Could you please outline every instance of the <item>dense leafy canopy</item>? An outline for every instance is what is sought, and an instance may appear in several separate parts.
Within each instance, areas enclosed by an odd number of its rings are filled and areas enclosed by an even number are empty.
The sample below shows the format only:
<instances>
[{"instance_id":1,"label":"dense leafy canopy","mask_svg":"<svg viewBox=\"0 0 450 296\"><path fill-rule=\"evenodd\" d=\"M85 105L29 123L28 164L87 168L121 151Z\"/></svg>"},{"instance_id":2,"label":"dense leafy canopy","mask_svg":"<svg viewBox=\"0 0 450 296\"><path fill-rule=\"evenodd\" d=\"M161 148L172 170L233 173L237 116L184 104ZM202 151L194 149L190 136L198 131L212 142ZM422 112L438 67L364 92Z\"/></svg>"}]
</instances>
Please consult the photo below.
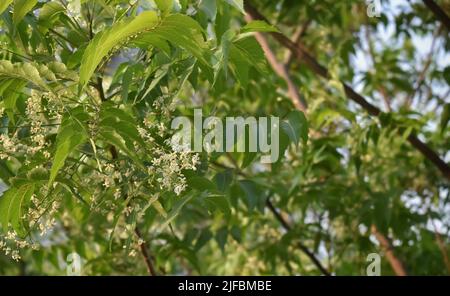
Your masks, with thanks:
<instances>
[{"instance_id":1,"label":"dense leafy canopy","mask_svg":"<svg viewBox=\"0 0 450 296\"><path fill-rule=\"evenodd\" d=\"M81 256L84 275L148 274L281 275L364 275L369 253L379 253L382 259L382 274L449 274L450 193L449 188L450 83L449 1L381 1L379 17L369 17L365 0L324 1L161 0L2 0L0 4L0 190L0 274L66 274L66 256L75 252ZM194 153L173 150L170 144L172 118L182 115L192 117L199 106L205 116L279 116L281 158L273 164L262 164L260 152Z\"/></svg>"}]
</instances>

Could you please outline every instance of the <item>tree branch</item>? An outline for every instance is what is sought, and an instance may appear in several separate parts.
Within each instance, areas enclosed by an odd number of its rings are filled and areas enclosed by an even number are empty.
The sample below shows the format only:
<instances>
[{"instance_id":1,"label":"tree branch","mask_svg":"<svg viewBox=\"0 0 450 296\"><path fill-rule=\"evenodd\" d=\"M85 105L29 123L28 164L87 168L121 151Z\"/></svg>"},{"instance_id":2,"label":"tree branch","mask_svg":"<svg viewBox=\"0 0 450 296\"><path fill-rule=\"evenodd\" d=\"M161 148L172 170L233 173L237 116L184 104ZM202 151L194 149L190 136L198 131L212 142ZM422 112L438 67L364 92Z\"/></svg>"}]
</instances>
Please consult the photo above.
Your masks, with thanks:
<instances>
[{"instance_id":1,"label":"tree branch","mask_svg":"<svg viewBox=\"0 0 450 296\"><path fill-rule=\"evenodd\" d=\"M280 33L272 34L279 42L287 47L296 56L299 61L303 58L305 58L305 62L319 75L328 78L328 70L322 66L304 50L299 50L302 46L300 42L296 45ZM377 230L375 225L372 225L372 230L380 243L385 250L388 259L394 271L398 275L407 275L400 260L394 254L389 240ZM287 74L286 66L278 64L275 59L275 55L270 49L267 42L262 34L256 32L256 38L265 52L270 62L277 72L277 68L280 76L285 73ZM365 99L344 83L343 83L346 94L355 101L362 106L371 114L377 116L382 112L379 109L369 103ZM303 244L299 243L299 247L326 276L331 274L323 267L318 259ZM267 200L267 206L282 225L287 232L291 229L290 225L284 219L276 210L270 200ZM247 0L245 10L248 12L247 21L254 19L265 19L255 8L250 5ZM427 149L418 143L415 143L422 149ZM303 109L307 109L306 104ZM283 68L285 72L282 72ZM428 150L426 153L430 153Z\"/></svg>"},{"instance_id":2,"label":"tree branch","mask_svg":"<svg viewBox=\"0 0 450 296\"><path fill-rule=\"evenodd\" d=\"M307 247L300 242L298 242L297 245L298 247L313 263L324 275L329 276L331 275L323 266L314 254L314 253L310 251ZM275 208L269 198L268 198L266 202L266 207L272 212L275 217L286 231L291 231L292 227L289 224L281 215ZM230 161L234 163L237 173L244 177L249 177L246 173L239 169L236 163L235 165L235 160L229 155ZM230 168L215 161L213 164L222 168L226 169L230 169Z\"/></svg>"},{"instance_id":3,"label":"tree branch","mask_svg":"<svg viewBox=\"0 0 450 296\"><path fill-rule=\"evenodd\" d=\"M297 245L302 252L308 256L313 263L323 274L327 276L331 276L331 274L321 263L315 255L315 254L310 251L307 247L300 242L298 242ZM275 208L273 204L271 203L270 199L267 199L266 204L266 205L280 223L286 231L290 231L291 227L288 223Z\"/></svg>"},{"instance_id":4,"label":"tree branch","mask_svg":"<svg viewBox=\"0 0 450 296\"><path fill-rule=\"evenodd\" d=\"M439 20L443 23L449 32L450 30L450 19L448 15L446 13L435 1L431 0L423 0L423 1L427 7L431 10L438 20Z\"/></svg>"},{"instance_id":5,"label":"tree branch","mask_svg":"<svg viewBox=\"0 0 450 296\"><path fill-rule=\"evenodd\" d=\"M385 253L386 256L392 268L397 276L404 276L408 275L402 263L395 255L393 251L393 248L389 240L382 234L378 231L375 225L372 225L371 230L380 244Z\"/></svg>"},{"instance_id":6,"label":"tree branch","mask_svg":"<svg viewBox=\"0 0 450 296\"><path fill-rule=\"evenodd\" d=\"M328 79L329 77L328 69L319 64L317 60L307 52L301 43L297 45L281 33L274 32L270 33L276 41L277 40L282 45L292 51L293 53L300 62L304 62L313 72L322 77ZM428 159L440 170L444 177L450 180L450 168L445 161L442 160L439 155L428 146L416 137L416 136L412 134L408 137L408 141ZM349 99L355 102L365 109L370 115L377 116L381 115L381 110L367 101L365 98L356 92L348 85L344 82L342 82L346 95ZM247 0L245 3L245 10L253 19L260 20L264 20L269 23L266 18L259 13Z\"/></svg>"},{"instance_id":7,"label":"tree branch","mask_svg":"<svg viewBox=\"0 0 450 296\"><path fill-rule=\"evenodd\" d=\"M283 64L278 62L276 57L263 34L259 33L255 33L255 37L258 42L262 48L271 66L280 78L281 78L285 81L288 87L288 94L292 102L296 108L306 113L307 104L303 97L300 94L297 87L292 80L286 66ZM250 15L247 15L246 19L249 23L252 19Z\"/></svg>"},{"instance_id":8,"label":"tree branch","mask_svg":"<svg viewBox=\"0 0 450 296\"><path fill-rule=\"evenodd\" d=\"M136 225L135 232L136 236L141 240L143 241L143 243L139 245L141 252L142 256L143 255L149 274L153 276L157 276L158 275L154 266L153 262L152 257L149 253L147 244L143 238L138 227Z\"/></svg>"},{"instance_id":9,"label":"tree branch","mask_svg":"<svg viewBox=\"0 0 450 296\"><path fill-rule=\"evenodd\" d=\"M302 37L304 36L312 21L311 20L307 20L302 26L300 26L294 34L292 40L293 38L293 42L298 45L300 42ZM294 55L293 55L292 51L287 51L285 59L285 65L288 66L291 64L294 59Z\"/></svg>"}]
</instances>

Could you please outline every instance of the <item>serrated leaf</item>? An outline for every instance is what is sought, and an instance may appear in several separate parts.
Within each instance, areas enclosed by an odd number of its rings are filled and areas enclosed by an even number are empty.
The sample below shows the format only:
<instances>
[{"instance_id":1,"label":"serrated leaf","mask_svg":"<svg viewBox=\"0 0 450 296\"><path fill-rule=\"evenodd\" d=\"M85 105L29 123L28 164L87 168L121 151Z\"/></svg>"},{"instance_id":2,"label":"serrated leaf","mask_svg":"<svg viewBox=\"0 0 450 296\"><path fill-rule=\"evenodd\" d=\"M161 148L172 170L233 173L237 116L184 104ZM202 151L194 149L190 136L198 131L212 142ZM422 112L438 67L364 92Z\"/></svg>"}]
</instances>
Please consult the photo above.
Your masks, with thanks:
<instances>
[{"instance_id":1,"label":"serrated leaf","mask_svg":"<svg viewBox=\"0 0 450 296\"><path fill-rule=\"evenodd\" d=\"M14 198L17 192L17 188L11 188L4 192L3 194L0 198L0 222L5 232L8 228L9 222L9 213L13 198Z\"/></svg>"},{"instance_id":2,"label":"serrated leaf","mask_svg":"<svg viewBox=\"0 0 450 296\"><path fill-rule=\"evenodd\" d=\"M79 84L80 88L84 88L102 60L113 48L134 35L153 28L158 24L158 17L155 11L146 11L135 17L124 20L115 24L110 28L103 31L96 35L85 50L81 64L80 73L80 79Z\"/></svg>"},{"instance_id":3,"label":"serrated leaf","mask_svg":"<svg viewBox=\"0 0 450 296\"><path fill-rule=\"evenodd\" d=\"M57 136L56 143L56 150L51 170L50 171L49 186L53 183L59 171L64 165L66 158L81 144L86 141L87 137L81 122L77 119L76 115L72 113L64 119ZM76 112L79 110L73 110Z\"/></svg>"},{"instance_id":4,"label":"serrated leaf","mask_svg":"<svg viewBox=\"0 0 450 296\"><path fill-rule=\"evenodd\" d=\"M195 251L199 251L213 236L213 235L209 229L203 229L200 235L195 244L194 249Z\"/></svg>"},{"instance_id":5,"label":"serrated leaf","mask_svg":"<svg viewBox=\"0 0 450 296\"><path fill-rule=\"evenodd\" d=\"M444 105L440 121L440 127L441 133L443 133L447 126L450 119L450 103L448 103Z\"/></svg>"},{"instance_id":6,"label":"serrated leaf","mask_svg":"<svg viewBox=\"0 0 450 296\"><path fill-rule=\"evenodd\" d=\"M173 7L173 0L155 0L155 2L160 10L164 13L167 13L171 11Z\"/></svg>"},{"instance_id":7,"label":"serrated leaf","mask_svg":"<svg viewBox=\"0 0 450 296\"><path fill-rule=\"evenodd\" d=\"M199 8L204 11L207 16L212 20L215 20L217 12L217 5L216 0L201 0L200 5L199 3Z\"/></svg>"},{"instance_id":8,"label":"serrated leaf","mask_svg":"<svg viewBox=\"0 0 450 296\"><path fill-rule=\"evenodd\" d=\"M210 72L207 66L209 65L208 60L208 54L206 50L207 46L203 36L203 28L192 18L188 16L180 14L173 14L164 18L159 25L155 29L148 33L143 34L140 38L146 39L146 35L157 37L162 40L166 40L175 45L185 49L198 59L204 67L203 70Z\"/></svg>"},{"instance_id":9,"label":"serrated leaf","mask_svg":"<svg viewBox=\"0 0 450 296\"><path fill-rule=\"evenodd\" d=\"M225 226L223 227L217 231L215 238L218 244L222 251L224 251L228 236L228 230Z\"/></svg>"},{"instance_id":10,"label":"serrated leaf","mask_svg":"<svg viewBox=\"0 0 450 296\"><path fill-rule=\"evenodd\" d=\"M211 204L222 212L224 213L226 219L229 219L231 215L231 207L229 202L225 196L221 195L211 195L205 198L205 202Z\"/></svg>"},{"instance_id":11,"label":"serrated leaf","mask_svg":"<svg viewBox=\"0 0 450 296\"><path fill-rule=\"evenodd\" d=\"M14 3L13 22L17 25L33 7L37 4L38 0L15 0Z\"/></svg>"},{"instance_id":12,"label":"serrated leaf","mask_svg":"<svg viewBox=\"0 0 450 296\"><path fill-rule=\"evenodd\" d=\"M21 234L23 233L20 221L24 214L24 207L29 201L33 193L36 185L28 183L18 188L10 188L8 191L4 192L0 199L0 222L5 232L8 228L8 226L11 222L11 224L16 233Z\"/></svg>"},{"instance_id":13,"label":"serrated leaf","mask_svg":"<svg viewBox=\"0 0 450 296\"><path fill-rule=\"evenodd\" d=\"M204 177L194 176L195 177L188 178L187 181L188 185L191 187L200 191L212 190L216 190L216 187L214 183Z\"/></svg>"},{"instance_id":14,"label":"serrated leaf","mask_svg":"<svg viewBox=\"0 0 450 296\"><path fill-rule=\"evenodd\" d=\"M246 13L244 9L244 4L243 0L225 0L227 3L236 8L242 13L244 14Z\"/></svg>"},{"instance_id":15,"label":"serrated leaf","mask_svg":"<svg viewBox=\"0 0 450 296\"><path fill-rule=\"evenodd\" d=\"M0 78L13 79L17 79L31 83L34 85L46 90L50 90L47 84L42 78L37 66L35 64L27 63L12 63L7 60L0 60Z\"/></svg>"},{"instance_id":16,"label":"serrated leaf","mask_svg":"<svg viewBox=\"0 0 450 296\"><path fill-rule=\"evenodd\" d=\"M0 4L0 14L2 14L13 1L14 0L2 0Z\"/></svg>"},{"instance_id":17,"label":"serrated leaf","mask_svg":"<svg viewBox=\"0 0 450 296\"><path fill-rule=\"evenodd\" d=\"M265 75L268 73L267 62L265 55L263 51L257 41L252 37L248 37L246 38L240 39L234 42L230 45L230 54L229 58L232 70L234 74L244 88L248 83L248 77L250 68L254 68L258 71L263 75Z\"/></svg>"},{"instance_id":18,"label":"serrated leaf","mask_svg":"<svg viewBox=\"0 0 450 296\"><path fill-rule=\"evenodd\" d=\"M170 224L179 214L181 210L186 204L186 203L190 201L193 197L192 195L188 195L178 200L175 204L173 208L169 213L167 217L164 221L162 225L162 228L164 228Z\"/></svg>"},{"instance_id":19,"label":"serrated leaf","mask_svg":"<svg viewBox=\"0 0 450 296\"><path fill-rule=\"evenodd\" d=\"M232 171L230 170L226 170L224 171L219 173L214 177L217 187L219 191L224 192L229 188L232 181L233 176L232 175Z\"/></svg>"},{"instance_id":20,"label":"serrated leaf","mask_svg":"<svg viewBox=\"0 0 450 296\"><path fill-rule=\"evenodd\" d=\"M134 142L138 143L144 147L145 145L144 141L140 136L138 131L136 127L137 125L133 117L128 114L123 110L117 108L111 107L106 107L101 110L100 115L100 128L108 128L114 127L115 131L124 139L128 147L132 147Z\"/></svg>"},{"instance_id":21,"label":"serrated leaf","mask_svg":"<svg viewBox=\"0 0 450 296\"><path fill-rule=\"evenodd\" d=\"M279 32L279 30L275 27L272 25L271 25L264 21L260 20L254 20L245 25L240 31L241 33L256 32Z\"/></svg>"},{"instance_id":22,"label":"serrated leaf","mask_svg":"<svg viewBox=\"0 0 450 296\"><path fill-rule=\"evenodd\" d=\"M39 25L46 29L43 31L47 33L47 29L53 27L56 20L59 18L60 14L64 13L65 9L63 5L58 2L54 1L46 3L42 6L42 7L39 12Z\"/></svg>"},{"instance_id":23,"label":"serrated leaf","mask_svg":"<svg viewBox=\"0 0 450 296\"><path fill-rule=\"evenodd\" d=\"M242 180L238 182L243 192L244 190L245 196L245 202L249 210L250 211L251 211L256 207L258 206L260 208L262 202L265 198L265 196L262 190L258 185L258 184L250 180Z\"/></svg>"},{"instance_id":24,"label":"serrated leaf","mask_svg":"<svg viewBox=\"0 0 450 296\"><path fill-rule=\"evenodd\" d=\"M23 235L23 228L20 223L24 214L24 208L29 202L34 192L35 186L34 184L28 184L23 186L18 189L17 193L12 201L10 208L9 217L11 224L13 228L18 234Z\"/></svg>"},{"instance_id":25,"label":"serrated leaf","mask_svg":"<svg viewBox=\"0 0 450 296\"><path fill-rule=\"evenodd\" d=\"M304 144L308 139L308 124L305 115L300 111L293 111L288 114L286 121L282 121L280 125L282 129L288 136L293 143L298 144L301 138Z\"/></svg>"},{"instance_id":26,"label":"serrated leaf","mask_svg":"<svg viewBox=\"0 0 450 296\"><path fill-rule=\"evenodd\" d=\"M100 138L101 138L108 143L116 147L127 155L133 160L135 165L139 166L141 170L145 171L146 170L141 161L134 151L134 149L128 146L126 141L121 134L117 132L114 128L110 127L102 127L99 133Z\"/></svg>"}]
</instances>

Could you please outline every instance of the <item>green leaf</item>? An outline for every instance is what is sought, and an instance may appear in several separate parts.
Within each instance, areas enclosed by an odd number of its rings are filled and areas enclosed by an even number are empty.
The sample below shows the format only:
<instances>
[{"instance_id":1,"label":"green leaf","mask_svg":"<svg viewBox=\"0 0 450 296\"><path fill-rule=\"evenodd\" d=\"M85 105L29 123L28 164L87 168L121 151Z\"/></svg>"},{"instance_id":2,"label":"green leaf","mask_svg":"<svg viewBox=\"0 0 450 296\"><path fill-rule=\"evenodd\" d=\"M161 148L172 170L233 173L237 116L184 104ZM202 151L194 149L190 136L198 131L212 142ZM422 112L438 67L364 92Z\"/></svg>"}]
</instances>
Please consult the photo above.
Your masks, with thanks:
<instances>
[{"instance_id":1,"label":"green leaf","mask_svg":"<svg viewBox=\"0 0 450 296\"><path fill-rule=\"evenodd\" d=\"M217 231L215 238L218 244L222 251L224 251L228 236L228 230L225 226L221 228Z\"/></svg>"},{"instance_id":2,"label":"green leaf","mask_svg":"<svg viewBox=\"0 0 450 296\"><path fill-rule=\"evenodd\" d=\"M181 210L185 205L186 203L190 201L193 197L192 195L188 195L178 200L175 204L173 208L169 213L167 218L165 220L162 225L162 228L164 228L170 224L179 214Z\"/></svg>"},{"instance_id":3,"label":"green leaf","mask_svg":"<svg viewBox=\"0 0 450 296\"><path fill-rule=\"evenodd\" d=\"M99 132L99 137L111 145L116 147L130 157L134 162L141 170L146 171L145 167L143 166L142 162L134 151L134 148L127 145L127 141L123 137L123 136L112 127L103 127Z\"/></svg>"},{"instance_id":4,"label":"green leaf","mask_svg":"<svg viewBox=\"0 0 450 296\"><path fill-rule=\"evenodd\" d=\"M2 0L2 2L0 4L0 14L2 14L13 1L14 0Z\"/></svg>"},{"instance_id":5,"label":"green leaf","mask_svg":"<svg viewBox=\"0 0 450 296\"><path fill-rule=\"evenodd\" d=\"M226 170L217 174L214 178L217 185L218 190L222 192L224 192L228 190L232 181L233 177L232 175L232 171L228 169L229 170Z\"/></svg>"},{"instance_id":6,"label":"green leaf","mask_svg":"<svg viewBox=\"0 0 450 296\"><path fill-rule=\"evenodd\" d=\"M279 32L279 30L273 26L264 21L260 20L254 20L256 21L252 21L243 27L240 31L241 33L256 32Z\"/></svg>"},{"instance_id":7,"label":"green leaf","mask_svg":"<svg viewBox=\"0 0 450 296\"><path fill-rule=\"evenodd\" d=\"M12 201L15 196L17 192L17 188L10 188L10 189L3 193L3 194L0 198L0 222L5 232L8 229L9 221L9 214Z\"/></svg>"},{"instance_id":8,"label":"green leaf","mask_svg":"<svg viewBox=\"0 0 450 296\"><path fill-rule=\"evenodd\" d=\"M0 221L5 232L7 230L10 222L15 231L19 234L23 234L23 227L21 227L21 218L25 215L24 207L28 204L33 193L34 193L35 185L31 183L29 183L17 188L11 188L7 191L3 193L2 197L0 199Z\"/></svg>"},{"instance_id":9,"label":"green leaf","mask_svg":"<svg viewBox=\"0 0 450 296\"><path fill-rule=\"evenodd\" d=\"M160 10L164 13L168 13L172 10L173 6L173 0L155 0L155 2Z\"/></svg>"},{"instance_id":10,"label":"green leaf","mask_svg":"<svg viewBox=\"0 0 450 296\"><path fill-rule=\"evenodd\" d=\"M196 177L191 177L187 179L187 182L189 186L200 191L204 191L208 190L210 191L215 190L217 189L214 183L207 179L203 177L195 176Z\"/></svg>"},{"instance_id":11,"label":"green leaf","mask_svg":"<svg viewBox=\"0 0 450 296\"><path fill-rule=\"evenodd\" d=\"M308 124L305 116L303 112L299 111L293 111L288 114L286 121L282 121L280 125L283 131L287 134L291 141L298 145L301 138L304 144L308 141Z\"/></svg>"},{"instance_id":12,"label":"green leaf","mask_svg":"<svg viewBox=\"0 0 450 296\"><path fill-rule=\"evenodd\" d=\"M78 118L73 113L64 119L57 136L56 143L56 150L50 174L49 182L49 186L53 183L59 171L64 165L66 158L81 144L87 140L87 136L84 130L84 127ZM79 110L75 110L76 113Z\"/></svg>"},{"instance_id":13,"label":"green leaf","mask_svg":"<svg viewBox=\"0 0 450 296\"><path fill-rule=\"evenodd\" d=\"M133 117L126 113L124 110L110 106L107 106L101 110L100 115L100 128L109 130L113 126L114 130L123 138L129 148L134 148L133 142L137 142L144 148L145 144L138 131L136 127L137 125Z\"/></svg>"},{"instance_id":14,"label":"green leaf","mask_svg":"<svg viewBox=\"0 0 450 296\"><path fill-rule=\"evenodd\" d=\"M448 103L444 105L441 117L440 123L440 127L441 133L443 133L447 126L450 119L450 103Z\"/></svg>"},{"instance_id":15,"label":"green leaf","mask_svg":"<svg viewBox=\"0 0 450 296\"><path fill-rule=\"evenodd\" d=\"M252 211L256 206L260 209L264 207L263 200L265 203L265 195L262 189L258 184L253 181L249 180L242 180L238 182L240 186L244 192L246 197L245 201L249 211Z\"/></svg>"},{"instance_id":16,"label":"green leaf","mask_svg":"<svg viewBox=\"0 0 450 296\"><path fill-rule=\"evenodd\" d=\"M263 51L258 43L255 38L251 37L240 39L234 42L230 46L230 60L231 68L234 74L244 88L248 83L249 69L253 67L262 75L267 75L268 71L267 65L267 61L265 55Z\"/></svg>"},{"instance_id":17,"label":"green leaf","mask_svg":"<svg viewBox=\"0 0 450 296\"><path fill-rule=\"evenodd\" d=\"M199 251L213 236L213 235L209 229L203 229L200 235L195 244L194 249L195 251Z\"/></svg>"},{"instance_id":18,"label":"green leaf","mask_svg":"<svg viewBox=\"0 0 450 296\"><path fill-rule=\"evenodd\" d=\"M112 25L112 27L103 31L95 36L94 38L89 44L84 53L80 70L80 79L79 84L80 88L84 88L95 71L95 70L105 56L115 47L126 41L134 35L153 28L158 24L158 17L155 11L145 11L138 16L133 18L129 18L125 20Z\"/></svg>"},{"instance_id":19,"label":"green leaf","mask_svg":"<svg viewBox=\"0 0 450 296\"><path fill-rule=\"evenodd\" d=\"M227 3L236 8L242 13L244 14L246 13L244 9L244 4L243 0L225 0Z\"/></svg>"},{"instance_id":20,"label":"green leaf","mask_svg":"<svg viewBox=\"0 0 450 296\"><path fill-rule=\"evenodd\" d=\"M244 156L242 161L241 168L243 169L249 166L256 158L258 154L256 152L252 152L246 151L245 153L244 151Z\"/></svg>"},{"instance_id":21,"label":"green leaf","mask_svg":"<svg viewBox=\"0 0 450 296\"><path fill-rule=\"evenodd\" d=\"M14 5L13 20L16 25L20 22L29 11L33 9L33 7L37 4L38 0L14 0Z\"/></svg>"},{"instance_id":22,"label":"green leaf","mask_svg":"<svg viewBox=\"0 0 450 296\"><path fill-rule=\"evenodd\" d=\"M173 14L164 18L159 26L152 31L141 36L145 39L145 35L150 35L158 37L163 40L166 40L175 45L185 49L198 59L202 65L207 66L209 65L208 59L209 59L207 51L207 44L204 39L203 33L203 29L199 24L199 23L192 18L188 16L180 14ZM202 69L206 71L210 71L207 67Z\"/></svg>"},{"instance_id":23,"label":"green leaf","mask_svg":"<svg viewBox=\"0 0 450 296\"><path fill-rule=\"evenodd\" d=\"M207 197L206 196L205 201L206 203L211 204L222 212L224 213L226 219L229 219L231 216L231 207L229 202L225 196L221 195L211 195Z\"/></svg>"},{"instance_id":24,"label":"green leaf","mask_svg":"<svg viewBox=\"0 0 450 296\"><path fill-rule=\"evenodd\" d=\"M39 12L39 25L46 28L50 28L54 26L54 22L57 20L59 16L65 12L65 9L63 5L57 2L53 1L54 2L49 2L43 5Z\"/></svg>"},{"instance_id":25,"label":"green leaf","mask_svg":"<svg viewBox=\"0 0 450 296\"><path fill-rule=\"evenodd\" d=\"M12 63L7 60L0 60L0 78L9 79L16 79L28 82L45 90L49 90L50 89L46 82L42 79L41 74L36 65L31 63Z\"/></svg>"},{"instance_id":26,"label":"green leaf","mask_svg":"<svg viewBox=\"0 0 450 296\"><path fill-rule=\"evenodd\" d=\"M212 20L215 20L217 12L217 5L216 0L201 0L200 5L199 3L199 8L204 11L207 16Z\"/></svg>"},{"instance_id":27,"label":"green leaf","mask_svg":"<svg viewBox=\"0 0 450 296\"><path fill-rule=\"evenodd\" d=\"M11 224L13 228L18 234L23 235L23 228L21 225L21 221L25 213L24 208L29 202L34 192L35 188L35 184L28 184L19 188L16 195L12 201L10 208L9 217Z\"/></svg>"}]
</instances>

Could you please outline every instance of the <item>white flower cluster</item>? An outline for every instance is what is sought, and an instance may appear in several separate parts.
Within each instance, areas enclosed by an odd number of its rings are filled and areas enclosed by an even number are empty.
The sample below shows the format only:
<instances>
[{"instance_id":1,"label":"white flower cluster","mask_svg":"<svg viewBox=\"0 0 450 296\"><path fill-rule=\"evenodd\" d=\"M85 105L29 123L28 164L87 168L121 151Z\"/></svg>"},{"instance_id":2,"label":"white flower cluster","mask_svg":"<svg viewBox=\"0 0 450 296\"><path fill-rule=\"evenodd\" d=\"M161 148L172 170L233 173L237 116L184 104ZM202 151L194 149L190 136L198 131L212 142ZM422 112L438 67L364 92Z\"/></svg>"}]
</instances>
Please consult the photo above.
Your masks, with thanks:
<instances>
[{"instance_id":1,"label":"white flower cluster","mask_svg":"<svg viewBox=\"0 0 450 296\"><path fill-rule=\"evenodd\" d=\"M181 170L196 170L197 166L200 163L198 154L196 154L189 152L177 152L175 151L168 153L160 149L156 149L155 153L156 157L152 161L152 166L148 169L149 174L158 174L157 182L158 182L161 190L173 190L176 195L180 195L186 188L186 179Z\"/></svg>"},{"instance_id":2,"label":"white flower cluster","mask_svg":"<svg viewBox=\"0 0 450 296\"><path fill-rule=\"evenodd\" d=\"M27 101L26 113L30 122L31 126L30 130L31 136L31 140L33 143L33 145L29 147L27 153L32 155L46 147L45 132L42 126L43 123L41 114L42 110L41 105L41 94L33 90L30 97Z\"/></svg>"},{"instance_id":3,"label":"white flower cluster","mask_svg":"<svg viewBox=\"0 0 450 296\"><path fill-rule=\"evenodd\" d=\"M11 256L12 260L19 261L21 258L20 253L20 249L29 248L36 250L38 249L38 245L34 243L31 243L25 240L20 239L14 231L8 231L6 235L2 238L0 238L0 250L3 251L6 256Z\"/></svg>"},{"instance_id":4,"label":"white flower cluster","mask_svg":"<svg viewBox=\"0 0 450 296\"><path fill-rule=\"evenodd\" d=\"M159 111L160 114L166 117L168 117L176 108L180 101L176 100L172 100L169 102L166 101L167 98L172 98L169 96L164 96L164 95L159 97L153 102L153 106L155 110Z\"/></svg>"},{"instance_id":5,"label":"white flower cluster","mask_svg":"<svg viewBox=\"0 0 450 296\"><path fill-rule=\"evenodd\" d=\"M30 222L30 227L36 226L39 230L41 236L47 234L55 226L56 222L55 215L58 211L60 207L60 201L51 201L51 204L45 206L40 203L35 194L31 198L31 206L28 210L27 216Z\"/></svg>"},{"instance_id":6,"label":"white flower cluster","mask_svg":"<svg viewBox=\"0 0 450 296\"><path fill-rule=\"evenodd\" d=\"M10 159L10 154L14 154L17 150L17 146L15 142L15 138L10 138L8 135L4 134L0 134L0 159Z\"/></svg>"}]
</instances>

